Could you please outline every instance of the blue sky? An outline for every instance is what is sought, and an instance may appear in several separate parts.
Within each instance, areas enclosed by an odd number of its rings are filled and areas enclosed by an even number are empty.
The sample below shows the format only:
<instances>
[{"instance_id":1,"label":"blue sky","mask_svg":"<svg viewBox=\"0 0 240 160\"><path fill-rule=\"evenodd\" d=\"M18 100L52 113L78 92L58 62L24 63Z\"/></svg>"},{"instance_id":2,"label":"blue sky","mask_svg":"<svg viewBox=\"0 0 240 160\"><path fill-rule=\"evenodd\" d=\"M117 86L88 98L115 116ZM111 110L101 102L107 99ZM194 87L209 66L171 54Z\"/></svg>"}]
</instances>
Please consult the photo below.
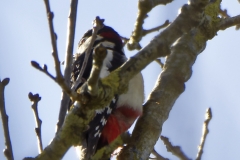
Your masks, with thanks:
<instances>
[{"instance_id":1,"label":"blue sky","mask_svg":"<svg viewBox=\"0 0 240 160\"><path fill-rule=\"evenodd\" d=\"M21 159L26 156L36 156L38 152L37 146L37 142L34 130L35 124L33 114L31 108L31 103L28 99L28 92L39 93L42 98L39 104L39 110L40 116L43 121L42 129L43 145L45 146L50 142L54 135L59 109L61 94L61 89L50 79L42 73L31 67L30 62L32 60L38 61L41 65L46 63L50 72L54 74L54 70L53 59L51 55L51 46L47 20L43 1L22 0L0 1L0 79L8 77L11 79L5 91L5 98L9 119L10 131L15 159ZM197 153L197 146L199 145L205 113L208 107L212 107L213 118L210 124L210 130L204 150L203 160L228 159L235 160L240 159L239 148L240 150L240 123L239 119L240 109L240 82L239 61L240 57L239 52L240 32L231 28L224 31L220 31L216 37L207 43L206 49L198 57L193 67L193 73L191 78L186 84L186 89L176 102L169 116L163 127L162 135L167 136L174 145L180 145L185 153L191 158L195 158ZM95 16L99 16L105 19L105 24L111 26L123 36L128 37L132 32L136 17L137 11L137 0L128 1L124 0L120 1L112 0L96 1L84 0L79 2L75 41L75 47L85 31L92 27L91 23ZM60 2L56 0L51 0L51 7L54 14L54 24L55 30L58 36L58 50L61 61L64 60L64 56L66 48L66 35L67 21L69 6L69 1ZM145 29L151 28L161 24L167 19L173 21L177 15L179 7L186 3L186 0L178 0L169 5L156 7L149 15L144 24ZM146 99L154 85L157 77L161 71L160 67L154 62L144 69L143 73L145 84L145 91ZM238 1L229 1L223 0L222 7L228 9L228 13L232 16L240 14ZM174 160L177 158L168 153L160 140L155 147L164 157ZM69 159L73 160L78 159L73 148L63 159L65 160ZM157 33L152 33L144 38L141 42L141 46L145 46ZM4 148L3 130L0 126L0 148ZM135 51L130 52L125 49L128 58L137 52ZM3 154L0 154L0 159L4 159Z\"/></svg>"}]
</instances>

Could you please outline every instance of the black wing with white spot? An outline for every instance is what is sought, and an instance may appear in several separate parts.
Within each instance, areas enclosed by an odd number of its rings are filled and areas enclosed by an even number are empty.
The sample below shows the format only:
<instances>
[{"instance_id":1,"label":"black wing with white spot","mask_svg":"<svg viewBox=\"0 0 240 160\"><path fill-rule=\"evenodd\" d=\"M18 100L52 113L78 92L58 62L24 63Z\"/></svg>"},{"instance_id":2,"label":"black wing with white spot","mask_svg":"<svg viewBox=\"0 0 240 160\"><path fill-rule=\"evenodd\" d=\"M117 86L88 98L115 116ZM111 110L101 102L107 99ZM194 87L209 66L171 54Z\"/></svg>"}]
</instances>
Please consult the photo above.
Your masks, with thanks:
<instances>
[{"instance_id":1,"label":"black wing with white spot","mask_svg":"<svg viewBox=\"0 0 240 160\"><path fill-rule=\"evenodd\" d=\"M98 144L99 139L101 135L101 133L103 129L107 122L108 117L111 115L112 111L116 108L116 104L118 99L118 96L115 96L115 97L110 104L110 105L103 109L98 110L96 111L96 115L92 121L90 122L89 126L90 128L86 131L87 145L87 153L88 157L94 154Z\"/></svg>"}]
</instances>

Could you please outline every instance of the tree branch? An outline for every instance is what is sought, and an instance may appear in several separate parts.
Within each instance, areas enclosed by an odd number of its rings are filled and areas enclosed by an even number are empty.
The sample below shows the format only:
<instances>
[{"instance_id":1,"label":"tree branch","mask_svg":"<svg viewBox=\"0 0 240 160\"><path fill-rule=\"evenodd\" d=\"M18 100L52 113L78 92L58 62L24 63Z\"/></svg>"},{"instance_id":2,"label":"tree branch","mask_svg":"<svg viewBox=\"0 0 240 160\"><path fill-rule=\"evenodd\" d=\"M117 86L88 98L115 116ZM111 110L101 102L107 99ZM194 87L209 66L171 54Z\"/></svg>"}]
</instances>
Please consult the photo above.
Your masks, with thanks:
<instances>
[{"instance_id":1,"label":"tree branch","mask_svg":"<svg viewBox=\"0 0 240 160\"><path fill-rule=\"evenodd\" d=\"M65 58L65 63L64 78L68 86L70 87L70 80L72 68L72 63L73 51L74 43L75 31L77 12L78 0L71 0L70 7L70 9L68 18L68 22L67 39L67 46ZM62 91L62 95L61 104L60 108L58 121L57 126L57 133L63 124L69 103L70 99L66 92Z\"/></svg>"},{"instance_id":2,"label":"tree branch","mask_svg":"<svg viewBox=\"0 0 240 160\"><path fill-rule=\"evenodd\" d=\"M11 142L9 131L8 119L8 115L7 115L5 107L4 92L5 86L9 83L10 79L9 78L5 78L5 80L4 78L2 82L0 79L0 109L2 121L3 128L4 132L5 142L5 147L6 147L3 152L4 152L5 157L9 160L13 160L14 159L13 154L13 152Z\"/></svg>"},{"instance_id":3,"label":"tree branch","mask_svg":"<svg viewBox=\"0 0 240 160\"><path fill-rule=\"evenodd\" d=\"M54 16L53 12L51 12L49 1L50 0L44 0L45 4L46 10L48 21L50 33L52 46L52 54L54 58L56 74L56 81L62 81L63 79L63 78L60 67L60 62L58 57L57 42L56 43L57 39L57 36L54 30L53 24L53 20Z\"/></svg>"},{"instance_id":4,"label":"tree branch","mask_svg":"<svg viewBox=\"0 0 240 160\"><path fill-rule=\"evenodd\" d=\"M80 95L76 93L77 92L71 90L69 86L68 86L64 80L63 78L62 81L58 81L57 78L56 78L48 72L47 67L45 64L42 68L36 61L31 61L31 65L35 68L44 73L59 85L62 89L63 90L70 96L73 101L77 100L75 99L80 99Z\"/></svg>"},{"instance_id":5,"label":"tree branch","mask_svg":"<svg viewBox=\"0 0 240 160\"><path fill-rule=\"evenodd\" d=\"M232 17L229 17L231 18L222 19L217 26L217 30L224 30L228 28L233 26L238 25L240 24L240 15Z\"/></svg>"},{"instance_id":6,"label":"tree branch","mask_svg":"<svg viewBox=\"0 0 240 160\"><path fill-rule=\"evenodd\" d=\"M148 34L153 32L158 31L163 28L167 27L170 23L169 20L167 20L164 22L165 23L157 27L147 30L143 29L143 30L142 33L143 31L142 35L143 37Z\"/></svg>"},{"instance_id":7,"label":"tree branch","mask_svg":"<svg viewBox=\"0 0 240 160\"><path fill-rule=\"evenodd\" d=\"M44 149L42 153L38 155L35 159L40 160L61 159L63 156L72 145L81 145L82 140L83 136L83 132L89 127L87 126L92 119L95 114L96 109L104 108L110 101L114 92L107 87L106 92L103 87L102 83L94 80L90 80L93 78L95 79L99 74L99 69L101 69L101 65L103 60L106 55L106 49L99 46L94 50L95 54L93 57L94 66L89 79L90 85L87 83L84 84L78 92L80 96L77 100L80 102L70 110L66 117L63 125L61 129L56 133L55 137L49 145ZM90 90L95 87L100 87L100 90ZM110 91L111 95L107 92ZM97 93L93 92L97 91ZM104 96L107 95L108 97Z\"/></svg>"},{"instance_id":8,"label":"tree branch","mask_svg":"<svg viewBox=\"0 0 240 160\"><path fill-rule=\"evenodd\" d=\"M167 137L161 136L161 139L164 143L165 144L168 151L169 152L170 152L174 155L178 157L179 159L184 160L190 160L184 153L181 149L181 147L177 146L173 146Z\"/></svg>"},{"instance_id":9,"label":"tree branch","mask_svg":"<svg viewBox=\"0 0 240 160\"><path fill-rule=\"evenodd\" d=\"M43 149L42 141L41 132L41 128L42 122L40 118L39 117L38 110L37 105L38 107L38 103L41 99L41 98L38 94L34 94L34 95L30 92L28 95L29 98L32 103L32 111L33 109L36 125L35 132L36 132L38 143L38 147L39 153L41 153Z\"/></svg>"},{"instance_id":10,"label":"tree branch","mask_svg":"<svg viewBox=\"0 0 240 160\"><path fill-rule=\"evenodd\" d=\"M151 11L152 9L158 5L167 5L165 4L170 3L174 0L154 0L156 1L148 0L139 0L138 5L138 12L137 19L136 19L134 31L132 32L132 36L131 36L129 41L127 45L129 50L140 49L139 46L140 46L139 43L142 38L143 34L143 26L144 20L147 16L147 13Z\"/></svg>"},{"instance_id":11,"label":"tree branch","mask_svg":"<svg viewBox=\"0 0 240 160\"><path fill-rule=\"evenodd\" d=\"M99 17L96 17L93 23L94 25L93 29L92 36L90 43L86 51L85 56L81 70L76 80L71 89L74 91L76 90L76 89L82 81L82 76L85 70L87 64L88 58L90 54L93 47L93 45L95 41L96 37L97 39L97 34L98 32L103 26L104 19L100 19Z\"/></svg>"},{"instance_id":12,"label":"tree branch","mask_svg":"<svg viewBox=\"0 0 240 160\"><path fill-rule=\"evenodd\" d=\"M163 57L170 54L170 48L169 48L180 36L191 29L192 27L196 27L201 21L203 17L202 18L202 13L206 4L208 4L208 0L199 0L197 1L192 1L190 2L194 2L189 5L184 5L182 8L181 12L178 16L173 23L172 23L162 32L158 35L145 47L134 56L129 59L121 68L122 68L119 75L121 79L120 86L124 86L134 75L138 73L150 63L159 57Z\"/></svg>"},{"instance_id":13,"label":"tree branch","mask_svg":"<svg viewBox=\"0 0 240 160\"><path fill-rule=\"evenodd\" d=\"M207 26L204 24L201 29L196 28L187 34L184 34L175 44L171 49L171 54L167 56L163 71L159 77L157 84L146 103L144 104L143 111L143 115L138 120L134 129L131 140L126 147L124 147L118 159L147 159L152 151L155 144L158 139L161 132L163 123L167 120L169 114L176 100L183 91L184 91L185 87L184 83L191 77L192 71L191 69L196 59L197 55L203 51L206 45L206 41L212 37L205 33L206 31L213 30L212 33L214 36L214 27ZM196 8L192 12L187 15L197 16L204 10L204 6L208 4L208 1L190 1L196 4L190 4L187 8ZM166 31L177 23L181 15L166 29L159 35L164 35ZM216 16L220 10L215 9L210 13L215 14L209 16ZM178 30L184 29L184 25L178 25ZM214 4L219 6L220 2L221 1L217 0ZM186 24L190 24L185 21L190 19L186 17L186 19L182 20ZM138 55L146 49L144 47L138 54ZM155 50L151 49L151 52L153 55ZM141 65L141 64L135 61L136 65ZM167 37L172 37L170 32ZM201 7L197 9L197 3ZM164 40L168 42L167 38ZM186 11L184 8L182 11ZM158 35L157 38L161 38ZM158 51L162 51L160 48ZM156 60L156 57L152 58ZM205 27L209 27L204 29ZM147 148L145 147L147 144Z\"/></svg>"},{"instance_id":14,"label":"tree branch","mask_svg":"<svg viewBox=\"0 0 240 160\"><path fill-rule=\"evenodd\" d=\"M56 77L52 76L47 70L47 66L45 64L43 68L41 67L40 66L37 62L33 61L31 62L32 66L39 70L43 72L47 75L57 83L61 86L62 90L70 96L73 101L74 101L77 99L79 99L79 95L76 93L71 91L70 87L69 86L62 75L60 68L60 62L58 56L57 46L56 41L57 38L55 32L54 33L53 22L53 12L51 12L49 2L48 0L44 0L47 14L48 18L50 32L51 38L52 48L53 52L52 53L54 60L56 73Z\"/></svg>"},{"instance_id":15,"label":"tree branch","mask_svg":"<svg viewBox=\"0 0 240 160\"><path fill-rule=\"evenodd\" d=\"M94 48L93 56L94 62L93 60L93 65L89 79L87 80L88 84L88 94L89 92L91 96L96 96L98 92L98 84L100 73L102 67L103 61L107 54L107 51L105 47L100 44L100 45L97 46L95 50Z\"/></svg>"},{"instance_id":16,"label":"tree branch","mask_svg":"<svg viewBox=\"0 0 240 160\"><path fill-rule=\"evenodd\" d=\"M201 157L203 153L203 150L207 135L209 132L208 126L211 119L212 119L212 115L211 108L208 108L206 114L206 120L204 121L203 130L203 134L201 139L201 143L199 147L199 149L196 160L201 160Z\"/></svg>"}]
</instances>

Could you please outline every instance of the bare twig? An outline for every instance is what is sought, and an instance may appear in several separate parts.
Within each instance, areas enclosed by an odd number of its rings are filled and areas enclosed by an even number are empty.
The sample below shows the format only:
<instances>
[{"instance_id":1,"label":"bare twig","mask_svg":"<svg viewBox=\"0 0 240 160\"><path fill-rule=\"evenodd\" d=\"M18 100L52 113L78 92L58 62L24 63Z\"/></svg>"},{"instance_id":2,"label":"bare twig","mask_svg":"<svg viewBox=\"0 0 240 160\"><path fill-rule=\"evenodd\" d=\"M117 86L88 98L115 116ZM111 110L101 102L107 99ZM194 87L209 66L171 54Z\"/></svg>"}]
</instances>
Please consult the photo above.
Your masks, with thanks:
<instances>
[{"instance_id":1,"label":"bare twig","mask_svg":"<svg viewBox=\"0 0 240 160\"><path fill-rule=\"evenodd\" d=\"M43 72L49 77L53 80L56 81L56 79L52 74L48 72L47 68L47 64L46 66L45 63L43 67L40 66L38 62L34 61L31 61L31 65L35 68Z\"/></svg>"},{"instance_id":2,"label":"bare twig","mask_svg":"<svg viewBox=\"0 0 240 160\"><path fill-rule=\"evenodd\" d=\"M64 78L68 86L70 87L70 80L72 68L72 67L73 47L75 34L76 19L77 15L77 10L78 0L71 0L70 7L69 15L68 20L68 24L67 37L68 35L67 42L67 49L65 57L65 63ZM70 99L68 95L63 91L62 92L62 98L61 103L58 120L57 127L57 132L58 132L62 125L64 121L67 110L69 103Z\"/></svg>"},{"instance_id":3,"label":"bare twig","mask_svg":"<svg viewBox=\"0 0 240 160\"><path fill-rule=\"evenodd\" d=\"M157 27L151 28L153 29L146 30L142 29L142 33L141 38L147 35L148 34L153 33L151 32L159 31L161 29L166 27L170 24L169 20L167 20L164 22L165 23ZM135 42L135 47L134 49L140 50L142 48L139 42L140 40L137 42ZM124 42L124 46L128 43L130 39L125 37L122 37L121 35L121 37Z\"/></svg>"},{"instance_id":4,"label":"bare twig","mask_svg":"<svg viewBox=\"0 0 240 160\"><path fill-rule=\"evenodd\" d=\"M82 76L85 70L87 64L88 58L90 54L94 43L97 36L98 31L102 28L104 24L103 25L104 19L101 19L97 16L94 21L93 23L94 27L93 28L92 37L89 45L86 51L84 61L80 72L76 80L71 89L74 91L75 91L78 86L81 82L82 80Z\"/></svg>"},{"instance_id":5,"label":"bare twig","mask_svg":"<svg viewBox=\"0 0 240 160\"><path fill-rule=\"evenodd\" d=\"M76 93L77 92L71 90L70 88L64 80L63 78L62 81L58 81L57 78L56 78L48 72L46 64L45 66L44 64L43 68L35 61L31 61L31 65L35 68L39 70L44 73L57 83L62 89L63 90L70 96L73 101L77 100L75 99L80 99L80 95Z\"/></svg>"},{"instance_id":6,"label":"bare twig","mask_svg":"<svg viewBox=\"0 0 240 160\"><path fill-rule=\"evenodd\" d=\"M102 66L103 61L107 54L107 51L105 47L100 44L100 45L97 46L94 50L93 57L94 61L93 62L93 66L91 72L91 74L88 80L88 94L89 92L91 96L96 96L96 95L98 91L98 82L100 73Z\"/></svg>"},{"instance_id":7,"label":"bare twig","mask_svg":"<svg viewBox=\"0 0 240 160\"><path fill-rule=\"evenodd\" d=\"M5 86L9 83L10 79L9 78L5 78L5 80L4 78L2 82L0 79L0 110L2 119L2 123L4 132L5 142L5 147L6 147L3 152L4 152L5 157L9 160L13 160L14 159L13 154L13 152L11 142L9 131L8 120L8 116L6 112L5 106L4 93Z\"/></svg>"},{"instance_id":8,"label":"bare twig","mask_svg":"<svg viewBox=\"0 0 240 160\"><path fill-rule=\"evenodd\" d=\"M67 83L62 75L60 68L60 62L58 56L57 46L56 41L56 35L54 31L53 24L53 14L50 9L49 1L48 0L44 0L46 8L46 10L48 18L50 32L52 45L52 50L53 50L52 54L54 59L55 64L56 78L47 71L47 67L45 64L43 68L39 66L39 65L37 62L33 61L31 61L32 66L39 70L43 72L47 75L53 80L61 86L62 90L70 96L73 101L74 101L79 98L80 98L78 94L74 92L72 92L70 88L68 83Z\"/></svg>"},{"instance_id":9,"label":"bare twig","mask_svg":"<svg viewBox=\"0 0 240 160\"><path fill-rule=\"evenodd\" d=\"M178 157L179 159L184 160L190 160L184 153L181 149L181 147L177 146L173 146L167 137L161 136L161 139L164 143L165 144L168 151L169 152L170 152L174 155Z\"/></svg>"},{"instance_id":10,"label":"bare twig","mask_svg":"<svg viewBox=\"0 0 240 160\"><path fill-rule=\"evenodd\" d=\"M68 84L65 80L61 72L60 67L60 62L58 56L57 46L56 39L57 39L56 35L54 31L53 24L53 12L51 12L49 2L49 0L44 0L47 14L48 18L50 32L52 45L52 54L54 59L55 65L56 77L52 76L47 70L47 66L45 64L43 68L41 68L37 62L33 61L31 62L32 66L33 66L46 74L52 79L60 85L63 91L64 91L70 96L73 101L75 101L79 95L76 93L71 91L71 90Z\"/></svg>"},{"instance_id":11,"label":"bare twig","mask_svg":"<svg viewBox=\"0 0 240 160\"><path fill-rule=\"evenodd\" d=\"M39 117L38 110L37 106L38 108L38 103L41 99L42 98L38 95L40 94L34 94L34 95L30 92L28 95L29 98L32 103L32 106L31 106L34 113L34 114L36 125L35 131L37 136L38 143L38 147L39 153L42 153L43 149L42 141L41 132L41 128L42 122L40 118Z\"/></svg>"},{"instance_id":12,"label":"bare twig","mask_svg":"<svg viewBox=\"0 0 240 160\"><path fill-rule=\"evenodd\" d=\"M221 7L219 13L222 17L226 18L230 18L231 16L228 14L226 9L222 10ZM239 30L240 26L240 24L237 24L235 29L238 30Z\"/></svg>"},{"instance_id":13,"label":"bare twig","mask_svg":"<svg viewBox=\"0 0 240 160\"><path fill-rule=\"evenodd\" d=\"M54 15L50 8L49 0L44 0L47 14L49 26L51 39L52 47L52 54L54 58L56 74L56 80L58 81L62 81L63 78L60 67L60 62L58 57L57 42L56 43L57 39L57 36L54 30L53 23L53 19Z\"/></svg>"},{"instance_id":14,"label":"bare twig","mask_svg":"<svg viewBox=\"0 0 240 160\"><path fill-rule=\"evenodd\" d=\"M139 0L138 5L138 13L136 21L134 30L127 45L129 50L139 49L139 43L142 38L143 34L143 25L144 21L147 16L147 13L151 11L152 9L158 5L167 5L165 4L170 3L174 0L158 0L154 1L148 0Z\"/></svg>"},{"instance_id":15,"label":"bare twig","mask_svg":"<svg viewBox=\"0 0 240 160\"><path fill-rule=\"evenodd\" d=\"M153 32L158 31L163 28L167 27L170 23L169 20L167 20L164 22L165 23L159 26L148 30L145 30L143 29L142 33L143 31L142 36L144 36L148 34Z\"/></svg>"},{"instance_id":16,"label":"bare twig","mask_svg":"<svg viewBox=\"0 0 240 160\"><path fill-rule=\"evenodd\" d=\"M203 153L203 150L207 135L209 132L208 126L211 119L212 119L212 115L211 108L208 108L206 112L206 120L204 121L203 130L203 134L201 140L201 142L198 148L199 148L199 149L196 160L201 160L201 157Z\"/></svg>"},{"instance_id":17,"label":"bare twig","mask_svg":"<svg viewBox=\"0 0 240 160\"><path fill-rule=\"evenodd\" d=\"M154 148L152 152L152 154L157 158L152 158L150 159L161 160L170 160L167 158L165 158L160 155Z\"/></svg>"}]
</instances>

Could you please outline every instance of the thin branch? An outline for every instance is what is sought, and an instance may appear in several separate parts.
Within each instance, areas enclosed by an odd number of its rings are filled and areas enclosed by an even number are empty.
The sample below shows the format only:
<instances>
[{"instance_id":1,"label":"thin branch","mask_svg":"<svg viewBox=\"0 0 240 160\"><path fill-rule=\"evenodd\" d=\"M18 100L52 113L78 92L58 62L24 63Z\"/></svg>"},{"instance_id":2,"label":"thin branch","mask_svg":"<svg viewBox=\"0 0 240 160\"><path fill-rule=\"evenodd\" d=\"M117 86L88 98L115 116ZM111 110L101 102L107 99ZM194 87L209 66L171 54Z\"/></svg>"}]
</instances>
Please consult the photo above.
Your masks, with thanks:
<instances>
[{"instance_id":1,"label":"thin branch","mask_svg":"<svg viewBox=\"0 0 240 160\"><path fill-rule=\"evenodd\" d=\"M169 20L167 20L164 22L165 23L157 27L151 28L153 29L146 30L142 29L142 33L141 37L142 36L141 38L147 35L148 34L152 33L153 32L158 31L163 28L167 27L170 23ZM124 42L124 46L129 42L130 38L122 37L121 35L121 37ZM139 42L136 42L135 45L135 49L140 50L142 48Z\"/></svg>"},{"instance_id":2,"label":"thin branch","mask_svg":"<svg viewBox=\"0 0 240 160\"><path fill-rule=\"evenodd\" d=\"M76 93L77 92L71 90L69 86L67 85L66 80L65 82L63 78L62 81L58 81L57 78L56 78L48 72L47 67L45 64L42 68L36 61L31 61L31 65L35 68L44 73L59 85L62 89L63 90L69 95L69 98L70 96L73 101L77 100L75 99L80 99L80 95Z\"/></svg>"},{"instance_id":3,"label":"thin branch","mask_svg":"<svg viewBox=\"0 0 240 160\"><path fill-rule=\"evenodd\" d=\"M31 64L34 68L39 70L46 74L46 75L54 81L56 81L56 79L52 74L48 72L47 66L45 63L43 67L40 66L38 62L34 61L31 61Z\"/></svg>"},{"instance_id":4,"label":"thin branch","mask_svg":"<svg viewBox=\"0 0 240 160\"><path fill-rule=\"evenodd\" d=\"M65 63L64 78L68 86L70 87L70 80L72 68L72 62L74 43L75 31L77 12L78 0L71 0L70 7L69 15L68 20L67 41L67 46L65 58ZM57 126L57 132L58 132L62 125L64 121L67 110L69 103L70 99L68 95L63 90L62 92L62 96L59 114Z\"/></svg>"},{"instance_id":5,"label":"thin branch","mask_svg":"<svg viewBox=\"0 0 240 160\"><path fill-rule=\"evenodd\" d=\"M56 74L56 77L57 81L61 81L63 78L60 67L60 62L58 57L57 42L56 43L57 39L57 36L54 30L53 23L53 19L54 15L50 8L49 0L44 0L46 9L46 11L48 19L49 26L51 39L52 47L52 54L54 58Z\"/></svg>"},{"instance_id":6,"label":"thin branch","mask_svg":"<svg viewBox=\"0 0 240 160\"><path fill-rule=\"evenodd\" d=\"M161 160L170 160L167 158L165 158L160 155L154 148L152 152L152 154L157 158L152 158L150 159Z\"/></svg>"},{"instance_id":7,"label":"thin branch","mask_svg":"<svg viewBox=\"0 0 240 160\"><path fill-rule=\"evenodd\" d=\"M94 21L93 23L94 25L93 29L92 36L90 43L86 51L85 56L81 70L78 76L71 89L74 91L75 91L81 82L82 80L82 76L85 70L87 64L88 58L90 54L93 47L93 45L97 36L98 31L102 28L104 24L103 25L104 19L101 19L97 16Z\"/></svg>"},{"instance_id":8,"label":"thin branch","mask_svg":"<svg viewBox=\"0 0 240 160\"><path fill-rule=\"evenodd\" d=\"M138 5L138 13L137 18L135 23L135 27L133 32L127 45L128 45L128 49L131 50L138 49L139 51L139 42L141 41L143 34L143 24L146 17L147 17L147 13L151 11L152 9L158 5L167 5L165 4L170 3L174 0L154 0L156 1L148 0L139 0Z\"/></svg>"},{"instance_id":9,"label":"thin branch","mask_svg":"<svg viewBox=\"0 0 240 160\"><path fill-rule=\"evenodd\" d=\"M70 96L73 101L74 101L79 98L79 95L76 93L71 91L71 90L68 83L64 78L62 75L60 68L60 62L58 56L57 46L56 39L57 39L56 35L54 31L53 24L53 12L51 12L49 2L48 0L44 0L47 14L49 26L51 39L52 47L52 53L54 60L55 65L56 77L49 73L47 69L47 65L44 65L43 68L36 62L35 61L31 61L32 66L41 71L47 75L59 85L62 89L66 93ZM71 35L69 36L71 40L68 41L73 41L72 39L74 38L72 34L70 33ZM68 49L69 52L71 52L71 45ZM71 59L72 58L68 59L68 63L71 63Z\"/></svg>"},{"instance_id":10,"label":"thin branch","mask_svg":"<svg viewBox=\"0 0 240 160\"><path fill-rule=\"evenodd\" d=\"M143 29L142 33L143 31L142 35L143 37L146 36L146 35L156 31L158 31L163 28L167 27L170 23L169 20L167 20L164 22L165 23L157 27L147 30Z\"/></svg>"},{"instance_id":11,"label":"thin branch","mask_svg":"<svg viewBox=\"0 0 240 160\"><path fill-rule=\"evenodd\" d=\"M48 18L50 33L51 37L52 49L53 50L52 53L54 60L55 65L56 77L55 77L48 72L47 70L47 66L45 64L43 68L36 62L35 61L31 61L32 66L39 70L43 72L47 75L59 85L65 93L67 93L72 100L75 101L76 99L80 99L79 95L75 92L72 91L69 86L68 81L67 83L62 75L60 68L60 62L58 56L57 46L56 39L57 39L56 35L54 31L53 24L53 12L51 12L49 2L48 0L44 0L47 14Z\"/></svg>"},{"instance_id":12,"label":"thin branch","mask_svg":"<svg viewBox=\"0 0 240 160\"><path fill-rule=\"evenodd\" d=\"M226 18L230 18L231 16L228 14L226 9L222 10L221 7L219 13L222 17ZM240 24L237 24L235 29L238 30L239 30L240 26Z\"/></svg>"},{"instance_id":13,"label":"thin branch","mask_svg":"<svg viewBox=\"0 0 240 160\"><path fill-rule=\"evenodd\" d=\"M212 113L211 108L208 108L206 112L206 120L204 121L203 130L203 134L201 140L201 142L199 146L199 149L196 160L201 160L201 157L203 153L203 150L207 135L209 132L208 126L210 121L212 118Z\"/></svg>"},{"instance_id":14,"label":"thin branch","mask_svg":"<svg viewBox=\"0 0 240 160\"><path fill-rule=\"evenodd\" d=\"M170 152L174 155L178 157L179 159L184 160L189 160L191 159L187 157L181 149L181 147L177 146L173 146L167 137L161 136L161 140L163 141L166 146L168 152Z\"/></svg>"},{"instance_id":15,"label":"thin branch","mask_svg":"<svg viewBox=\"0 0 240 160\"><path fill-rule=\"evenodd\" d=\"M0 79L0 109L2 121L3 128L4 132L5 142L5 147L6 147L3 152L4 152L5 157L9 160L13 160L14 159L13 154L13 152L11 142L9 131L9 127L8 122L9 119L7 114L6 112L5 105L4 92L5 86L9 83L10 79L9 78L5 78L5 80L4 78L2 82Z\"/></svg>"},{"instance_id":16,"label":"thin branch","mask_svg":"<svg viewBox=\"0 0 240 160\"><path fill-rule=\"evenodd\" d=\"M93 53L93 59L94 59L90 76L88 80L88 94L89 92L91 96L96 96L98 92L98 83L100 75L100 72L102 68L103 61L107 54L107 51L105 47L100 44L101 45L96 46Z\"/></svg>"},{"instance_id":17,"label":"thin branch","mask_svg":"<svg viewBox=\"0 0 240 160\"><path fill-rule=\"evenodd\" d=\"M36 124L36 126L35 130L38 142L38 146L39 154L42 153L43 149L42 141L41 132L41 128L42 122L40 118L39 117L38 109L37 106L38 108L38 103L41 99L41 98L38 94L34 94L34 95L30 92L28 95L29 98L32 103L32 106L31 106L34 113L35 120Z\"/></svg>"},{"instance_id":18,"label":"thin branch","mask_svg":"<svg viewBox=\"0 0 240 160\"><path fill-rule=\"evenodd\" d=\"M237 16L236 16L228 18L221 20L217 26L217 29L220 30L224 30L228 28L233 26L238 25L240 24L240 15L239 15Z\"/></svg>"}]
</instances>

